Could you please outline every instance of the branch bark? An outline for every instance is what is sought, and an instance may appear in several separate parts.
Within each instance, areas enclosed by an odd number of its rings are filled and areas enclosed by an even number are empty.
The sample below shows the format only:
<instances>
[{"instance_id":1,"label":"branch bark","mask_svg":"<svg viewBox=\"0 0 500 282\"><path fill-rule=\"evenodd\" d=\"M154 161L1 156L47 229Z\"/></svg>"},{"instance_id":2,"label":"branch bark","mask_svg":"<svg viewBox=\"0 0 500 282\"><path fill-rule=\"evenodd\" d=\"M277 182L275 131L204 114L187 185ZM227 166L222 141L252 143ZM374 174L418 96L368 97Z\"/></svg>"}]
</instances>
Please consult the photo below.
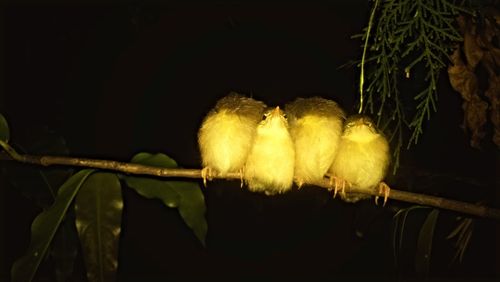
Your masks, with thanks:
<instances>
[{"instance_id":1,"label":"branch bark","mask_svg":"<svg viewBox=\"0 0 500 282\"><path fill-rule=\"evenodd\" d=\"M1 154L0 160L14 160L24 163L45 166L61 165L102 169L120 172L127 174L149 175L160 177L169 177L192 178L198 179L202 177L200 169L168 168L162 168L137 164L106 160L53 156L21 155L14 151L14 155L7 149L8 154ZM492 219L500 220L500 209L491 208L487 206L464 202L433 196L392 189L389 196L390 199L455 211L461 213ZM213 178L226 179L240 179L239 173L231 173L222 177L218 176ZM313 184L324 188L331 188L329 180L326 177L323 181ZM352 187L350 192L362 193L377 196L377 191L369 192Z\"/></svg>"}]
</instances>

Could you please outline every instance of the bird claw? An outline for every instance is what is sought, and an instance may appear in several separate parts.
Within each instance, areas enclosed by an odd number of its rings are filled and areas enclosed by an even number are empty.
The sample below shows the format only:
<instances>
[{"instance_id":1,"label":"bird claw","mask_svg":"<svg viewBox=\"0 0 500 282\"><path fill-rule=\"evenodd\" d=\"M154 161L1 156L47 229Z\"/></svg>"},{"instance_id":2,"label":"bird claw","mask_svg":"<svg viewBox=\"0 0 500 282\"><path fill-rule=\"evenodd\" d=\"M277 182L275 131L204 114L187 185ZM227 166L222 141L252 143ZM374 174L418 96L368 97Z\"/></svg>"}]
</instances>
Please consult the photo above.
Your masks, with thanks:
<instances>
[{"instance_id":1,"label":"bird claw","mask_svg":"<svg viewBox=\"0 0 500 282\"><path fill-rule=\"evenodd\" d=\"M384 195L384 201L382 206L385 207L388 197L390 193L390 187L384 182L380 182L379 186L378 187L379 192L378 190L379 195ZM379 196L375 196L375 204L378 205L378 202Z\"/></svg>"},{"instance_id":2,"label":"bird claw","mask_svg":"<svg viewBox=\"0 0 500 282\"><path fill-rule=\"evenodd\" d=\"M345 197L346 193L345 191L346 189L346 185L350 187L351 187L351 184L349 183L345 180L340 178L336 178L336 182L340 182L342 186L341 188L341 192Z\"/></svg>"},{"instance_id":3,"label":"bird claw","mask_svg":"<svg viewBox=\"0 0 500 282\"><path fill-rule=\"evenodd\" d=\"M243 188L244 182L243 178L244 176L244 172L242 167L238 172L239 173L240 181L240 188Z\"/></svg>"},{"instance_id":4,"label":"bird claw","mask_svg":"<svg viewBox=\"0 0 500 282\"><path fill-rule=\"evenodd\" d=\"M345 195L345 190L346 182L350 187L350 184L345 181L345 180L335 176L330 176L330 187L332 187L333 185L334 193L333 198L335 198L337 194L338 191L340 190L343 195ZM340 186L342 187L339 187ZM330 189L331 191L331 188Z\"/></svg>"},{"instance_id":5,"label":"bird claw","mask_svg":"<svg viewBox=\"0 0 500 282\"><path fill-rule=\"evenodd\" d=\"M213 172L211 168L210 167L206 167L201 170L201 176L203 180L204 187L206 188L207 186L207 179L211 181L212 180Z\"/></svg>"},{"instance_id":6,"label":"bird claw","mask_svg":"<svg viewBox=\"0 0 500 282\"><path fill-rule=\"evenodd\" d=\"M303 183L304 185L304 181L301 179L295 178L295 182L299 190L300 188L301 190Z\"/></svg>"}]
</instances>

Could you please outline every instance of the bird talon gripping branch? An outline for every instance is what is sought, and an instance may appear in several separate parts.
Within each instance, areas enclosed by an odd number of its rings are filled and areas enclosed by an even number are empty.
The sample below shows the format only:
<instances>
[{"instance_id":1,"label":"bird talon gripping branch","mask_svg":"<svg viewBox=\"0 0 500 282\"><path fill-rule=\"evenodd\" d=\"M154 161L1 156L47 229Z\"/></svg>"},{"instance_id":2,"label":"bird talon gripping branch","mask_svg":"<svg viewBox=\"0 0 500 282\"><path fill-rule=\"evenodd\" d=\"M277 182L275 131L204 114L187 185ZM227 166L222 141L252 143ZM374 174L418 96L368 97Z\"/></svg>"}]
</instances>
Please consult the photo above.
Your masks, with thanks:
<instances>
[{"instance_id":1,"label":"bird talon gripping branch","mask_svg":"<svg viewBox=\"0 0 500 282\"><path fill-rule=\"evenodd\" d=\"M301 189L304 183L304 182L303 180L298 178L294 178L294 182L296 183L298 189Z\"/></svg>"},{"instance_id":2,"label":"bird talon gripping branch","mask_svg":"<svg viewBox=\"0 0 500 282\"><path fill-rule=\"evenodd\" d=\"M390 187L384 182L380 182L380 183L378 186L379 192L378 190L379 195L384 195L384 201L382 206L385 207L386 203L390 193ZM375 204L378 205L378 202L379 196L375 196Z\"/></svg>"},{"instance_id":3,"label":"bird talon gripping branch","mask_svg":"<svg viewBox=\"0 0 500 282\"><path fill-rule=\"evenodd\" d=\"M208 186L207 185L207 179L211 181L212 179L212 173L210 167L204 167L201 171L201 176L203 180L204 187Z\"/></svg>"},{"instance_id":4,"label":"bird talon gripping branch","mask_svg":"<svg viewBox=\"0 0 500 282\"><path fill-rule=\"evenodd\" d=\"M244 169L242 168L237 172L239 173L240 181L240 188L243 188L244 184Z\"/></svg>"},{"instance_id":5,"label":"bird talon gripping branch","mask_svg":"<svg viewBox=\"0 0 500 282\"><path fill-rule=\"evenodd\" d=\"M345 190L346 184L346 182L349 187L352 185L346 181L345 180L335 176L330 176L330 187L333 187L334 193L333 198L335 198L339 190L341 191L342 195L346 196ZM329 190L332 190L332 188L329 188Z\"/></svg>"}]
</instances>

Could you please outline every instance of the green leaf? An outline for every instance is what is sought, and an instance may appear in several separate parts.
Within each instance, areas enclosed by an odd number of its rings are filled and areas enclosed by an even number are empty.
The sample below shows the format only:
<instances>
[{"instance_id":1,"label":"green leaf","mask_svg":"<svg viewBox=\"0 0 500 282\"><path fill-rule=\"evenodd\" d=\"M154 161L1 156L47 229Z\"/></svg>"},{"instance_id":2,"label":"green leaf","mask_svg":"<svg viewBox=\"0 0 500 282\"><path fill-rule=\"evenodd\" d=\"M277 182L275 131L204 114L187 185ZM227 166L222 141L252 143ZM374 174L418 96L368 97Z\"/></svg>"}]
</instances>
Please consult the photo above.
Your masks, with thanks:
<instances>
[{"instance_id":1,"label":"green leaf","mask_svg":"<svg viewBox=\"0 0 500 282\"><path fill-rule=\"evenodd\" d=\"M415 261L415 268L417 273L425 276L426 277L428 276L430 268L430 263L432 248L432 244L433 240L434 232L439 213L439 209L433 209L427 217L420 230L418 238L417 245Z\"/></svg>"},{"instance_id":2,"label":"green leaf","mask_svg":"<svg viewBox=\"0 0 500 282\"><path fill-rule=\"evenodd\" d=\"M0 116L0 140L6 142L8 142L10 137L10 133L8 124L5 118L1 113Z\"/></svg>"},{"instance_id":3,"label":"green leaf","mask_svg":"<svg viewBox=\"0 0 500 282\"><path fill-rule=\"evenodd\" d=\"M172 208L177 207L181 216L188 227L192 229L194 233L201 243L205 246L205 239L208 227L205 217L206 208L203 194L198 184L194 182L178 181L167 181L144 177L126 176L124 179L129 187L135 189L138 193L144 197L152 199L159 199L167 206ZM133 157L131 162L146 165L167 168L173 168L178 167L175 161L169 157L163 154L157 154L153 155L148 153L139 153Z\"/></svg>"},{"instance_id":4,"label":"green leaf","mask_svg":"<svg viewBox=\"0 0 500 282\"><path fill-rule=\"evenodd\" d=\"M411 207L399 210L393 217L395 220L394 224L393 237L393 252L394 260L396 267L399 261L399 255L398 257L399 252L403 247L404 236L404 232L406 227L406 221L409 214L411 212L418 209L428 209L429 207L417 205Z\"/></svg>"},{"instance_id":5,"label":"green leaf","mask_svg":"<svg viewBox=\"0 0 500 282\"><path fill-rule=\"evenodd\" d=\"M118 246L121 227L121 222L123 206L123 202L120 183L118 178L115 174L109 173L95 173L88 178L81 188L76 198L75 204L76 220L76 224L79 235L87 271L87 277L89 281L115 281L118 264Z\"/></svg>"},{"instance_id":6,"label":"green leaf","mask_svg":"<svg viewBox=\"0 0 500 282\"><path fill-rule=\"evenodd\" d=\"M178 167L178 165L175 160L172 159L166 155L161 153L158 153L154 155L144 152L142 152L137 154L132 158L131 162L133 163L137 163L145 165L160 167L165 168L174 168Z\"/></svg>"},{"instance_id":7,"label":"green leaf","mask_svg":"<svg viewBox=\"0 0 500 282\"><path fill-rule=\"evenodd\" d=\"M30 167L20 163L10 163L5 166L5 175L7 175L8 180L15 189L18 192L28 199L32 200L34 204L43 209L46 209L53 204L57 194L58 187L67 180L72 173L72 169L62 168L48 168Z\"/></svg>"},{"instance_id":8,"label":"green leaf","mask_svg":"<svg viewBox=\"0 0 500 282\"><path fill-rule=\"evenodd\" d=\"M205 217L206 208L203 194L198 184L191 182L171 181L170 183L174 190L176 190L181 196L181 201L179 205L179 213L185 222L193 231L204 247L205 245L205 240L208 227Z\"/></svg>"},{"instance_id":9,"label":"green leaf","mask_svg":"<svg viewBox=\"0 0 500 282\"><path fill-rule=\"evenodd\" d=\"M129 176L124 178L126 182L129 187L135 189L137 193L146 198L151 199L159 199L167 206L171 208L177 208L181 200L181 197L172 186L171 184L166 181L159 180L142 177L131 177Z\"/></svg>"},{"instance_id":10,"label":"green leaf","mask_svg":"<svg viewBox=\"0 0 500 282\"><path fill-rule=\"evenodd\" d=\"M33 201L36 205L44 210L48 209L55 201L58 189L73 173L73 169L66 167L47 167L27 166L24 164L16 162L9 162L3 167L7 176L9 181L16 191L20 193L27 198ZM72 275L74 263L79 245L76 229L74 225L73 209L70 209L55 235L49 248L50 256L53 260L57 281L67 281L67 278ZM30 129L26 131L25 136L21 135L19 139L22 143L22 147L18 144L11 144L21 152L39 155L69 155L69 150L63 137L44 126Z\"/></svg>"},{"instance_id":11,"label":"green leaf","mask_svg":"<svg viewBox=\"0 0 500 282\"><path fill-rule=\"evenodd\" d=\"M455 229L445 238L449 240L456 237L456 241L454 245L455 249L455 254L451 262L453 264L458 257L459 262L461 263L466 250L471 239L474 228L474 221L472 218L468 218L458 217L459 223Z\"/></svg>"},{"instance_id":12,"label":"green leaf","mask_svg":"<svg viewBox=\"0 0 500 282\"><path fill-rule=\"evenodd\" d=\"M59 282L69 281L69 279L73 273L74 269L74 264L78 251L78 237L75 225L74 216L68 217L70 210L68 210L68 213L62 222L54 237L50 250L50 257L54 260L54 264L56 279Z\"/></svg>"},{"instance_id":13,"label":"green leaf","mask_svg":"<svg viewBox=\"0 0 500 282\"><path fill-rule=\"evenodd\" d=\"M17 260L14 264L11 271L12 281L21 281L23 282L32 280L39 266L42 259L44 258L48 248L58 228L74 198L82 185L90 174L95 170L82 170L71 177L62 185L58 192L57 198L52 206L47 210L39 214L34 220L31 227L31 241L26 255Z\"/></svg>"}]
</instances>

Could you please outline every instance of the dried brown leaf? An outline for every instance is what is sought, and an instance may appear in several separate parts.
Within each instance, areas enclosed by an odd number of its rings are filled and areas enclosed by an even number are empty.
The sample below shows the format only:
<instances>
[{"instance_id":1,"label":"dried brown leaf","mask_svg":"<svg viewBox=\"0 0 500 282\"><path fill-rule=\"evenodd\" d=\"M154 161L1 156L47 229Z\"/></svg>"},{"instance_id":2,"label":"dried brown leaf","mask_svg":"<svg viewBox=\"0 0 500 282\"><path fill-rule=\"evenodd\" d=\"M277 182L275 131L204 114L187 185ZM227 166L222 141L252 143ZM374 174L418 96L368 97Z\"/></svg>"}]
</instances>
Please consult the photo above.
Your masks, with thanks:
<instances>
[{"instance_id":1,"label":"dried brown leaf","mask_svg":"<svg viewBox=\"0 0 500 282\"><path fill-rule=\"evenodd\" d=\"M498 70L498 66L500 66L500 49L498 48L492 48L489 53L491 60L495 63L496 67L496 70ZM499 36L498 34L499 38L500 38L500 33Z\"/></svg>"},{"instance_id":2,"label":"dried brown leaf","mask_svg":"<svg viewBox=\"0 0 500 282\"><path fill-rule=\"evenodd\" d=\"M460 55L460 50L458 47L450 57L454 65L453 65L448 68L448 73L452 87L461 94L464 101L462 105L464 112L464 123L463 128L472 132L471 141L471 147L479 148L481 139L483 138L485 134L483 128L487 120L486 116L487 114L488 104L481 99L478 94L478 88L477 79L473 71L466 65L464 63Z\"/></svg>"},{"instance_id":3,"label":"dried brown leaf","mask_svg":"<svg viewBox=\"0 0 500 282\"><path fill-rule=\"evenodd\" d=\"M450 57L452 61L453 65L448 67L448 71L450 82L454 90L460 93L465 101L470 101L473 93L477 92L477 80L475 74L471 71L469 67L465 65L460 55L461 49L457 48Z\"/></svg>"},{"instance_id":4,"label":"dried brown leaf","mask_svg":"<svg viewBox=\"0 0 500 282\"><path fill-rule=\"evenodd\" d=\"M472 134L471 139L471 146L475 148L480 148L480 142L485 135L484 129L483 128L486 123L487 119L487 114L488 104L484 101L476 93L471 96L471 100L463 103L464 115L464 119L465 127L470 130Z\"/></svg>"},{"instance_id":5,"label":"dried brown leaf","mask_svg":"<svg viewBox=\"0 0 500 282\"><path fill-rule=\"evenodd\" d=\"M500 147L500 81L497 73L500 62L500 51L493 42L500 34L497 23L498 19L499 11L495 9L491 10L479 24L475 18L467 16L458 16L457 22L464 39L463 45L456 48L451 57L452 64L448 69L448 73L451 85L456 91L460 93L463 99L462 107L464 111L464 117L463 128L471 133L471 147L480 148L480 143L485 135L484 127L487 121L488 108L490 108L490 119L494 126L494 131L493 142ZM478 86L478 79L475 72L479 63L488 72L488 89L483 93L489 99L489 104L481 98L482 92Z\"/></svg>"},{"instance_id":6,"label":"dried brown leaf","mask_svg":"<svg viewBox=\"0 0 500 282\"><path fill-rule=\"evenodd\" d=\"M459 30L461 34L464 34L466 29L467 21L466 17L463 15L459 15L456 19L456 20L458 27Z\"/></svg>"},{"instance_id":7,"label":"dried brown leaf","mask_svg":"<svg viewBox=\"0 0 500 282\"><path fill-rule=\"evenodd\" d=\"M488 97L490 104L490 119L494 127L493 142L500 148L500 76L496 75L494 76L490 76L489 83L489 87L484 94Z\"/></svg>"},{"instance_id":8,"label":"dried brown leaf","mask_svg":"<svg viewBox=\"0 0 500 282\"><path fill-rule=\"evenodd\" d=\"M470 69L474 69L481 60L484 54L483 50L481 45L485 44L481 41L482 35L478 35L477 24L473 23L471 19L467 19L466 21L465 34L463 35L464 41L463 49L468 65Z\"/></svg>"},{"instance_id":9,"label":"dried brown leaf","mask_svg":"<svg viewBox=\"0 0 500 282\"><path fill-rule=\"evenodd\" d=\"M493 142L500 147L500 78L498 71L500 64L500 49L496 47L493 41L496 37L500 36L500 31L498 27L498 23L500 12L496 9L489 9L489 14L486 15L484 30L481 37L482 43L484 45L483 49L485 50L484 56L481 62L488 74L488 87L485 92L485 96L488 98L490 106L490 119L494 127Z\"/></svg>"}]
</instances>

